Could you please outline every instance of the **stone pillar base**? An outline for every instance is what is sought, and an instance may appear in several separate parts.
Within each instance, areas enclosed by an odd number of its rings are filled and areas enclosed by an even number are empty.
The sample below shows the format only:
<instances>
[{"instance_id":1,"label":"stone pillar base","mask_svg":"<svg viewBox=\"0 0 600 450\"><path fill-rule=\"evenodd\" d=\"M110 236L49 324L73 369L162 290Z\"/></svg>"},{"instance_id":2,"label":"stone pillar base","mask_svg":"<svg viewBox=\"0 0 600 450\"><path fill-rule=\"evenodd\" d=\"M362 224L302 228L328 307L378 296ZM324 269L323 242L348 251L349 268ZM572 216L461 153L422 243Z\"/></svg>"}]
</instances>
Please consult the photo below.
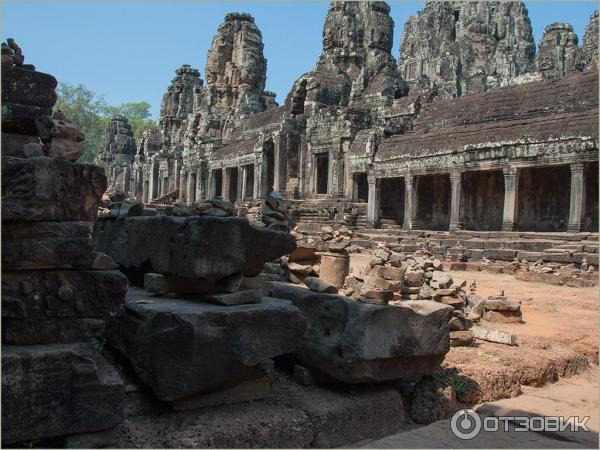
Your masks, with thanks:
<instances>
[{"instance_id":1,"label":"stone pillar base","mask_svg":"<svg viewBox=\"0 0 600 450\"><path fill-rule=\"evenodd\" d=\"M582 227L581 228L581 224L569 224L567 228L567 231L570 232L580 232Z\"/></svg>"},{"instance_id":2,"label":"stone pillar base","mask_svg":"<svg viewBox=\"0 0 600 450\"><path fill-rule=\"evenodd\" d=\"M513 222L503 222L502 227L502 231L515 231L516 229L516 224Z\"/></svg>"}]
</instances>

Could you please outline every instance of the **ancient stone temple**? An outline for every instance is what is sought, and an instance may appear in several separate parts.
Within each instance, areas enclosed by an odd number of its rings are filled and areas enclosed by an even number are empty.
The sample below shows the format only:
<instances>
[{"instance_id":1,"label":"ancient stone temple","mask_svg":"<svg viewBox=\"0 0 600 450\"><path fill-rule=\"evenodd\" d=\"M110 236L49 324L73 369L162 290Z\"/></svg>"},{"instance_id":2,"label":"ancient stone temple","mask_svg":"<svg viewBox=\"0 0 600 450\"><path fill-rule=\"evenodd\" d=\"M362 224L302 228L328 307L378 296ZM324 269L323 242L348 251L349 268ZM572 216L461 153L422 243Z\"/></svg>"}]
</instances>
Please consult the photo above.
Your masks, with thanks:
<instances>
[{"instance_id":1,"label":"ancient stone temple","mask_svg":"<svg viewBox=\"0 0 600 450\"><path fill-rule=\"evenodd\" d=\"M102 161L112 161L108 180L142 202L181 201L191 203L206 199L224 199L235 203L260 199L273 190L281 192L297 207L307 200L323 207L335 201L373 228L385 223L406 229L560 231L597 230L598 193L597 59L598 15L591 16L581 46L570 24L548 24L537 51L526 6L521 2L429 2L404 25L398 61L393 54L393 24L386 2L332 2L329 7L323 30L323 49L313 69L298 78L281 106L276 105L273 94L264 90L267 70L260 31L249 14L228 14L218 30L207 56L204 82L198 70L182 65L163 98L159 129L147 132L136 153L114 144L118 130L109 127Z\"/></svg>"}]
</instances>

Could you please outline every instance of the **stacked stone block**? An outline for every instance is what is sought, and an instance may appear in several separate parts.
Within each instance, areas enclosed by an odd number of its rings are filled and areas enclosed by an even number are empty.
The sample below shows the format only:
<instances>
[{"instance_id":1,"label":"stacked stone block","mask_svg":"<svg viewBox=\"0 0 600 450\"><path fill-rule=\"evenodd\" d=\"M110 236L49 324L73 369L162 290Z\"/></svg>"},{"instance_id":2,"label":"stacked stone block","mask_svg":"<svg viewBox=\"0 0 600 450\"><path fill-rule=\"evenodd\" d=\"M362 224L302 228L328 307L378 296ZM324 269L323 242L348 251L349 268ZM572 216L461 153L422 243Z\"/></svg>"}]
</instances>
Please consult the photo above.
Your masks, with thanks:
<instances>
[{"instance_id":1,"label":"stacked stone block","mask_svg":"<svg viewBox=\"0 0 600 450\"><path fill-rule=\"evenodd\" d=\"M91 344L92 339L103 342L106 319L118 312L127 288L127 278L116 270L102 270L106 261L93 250L91 232L98 202L106 188L106 177L99 167L72 162L81 155L83 135L59 112L51 113L56 99L56 79L50 75L34 71L34 67L13 64L3 57L2 74L2 424L2 443L6 444L111 428L122 420L124 388L121 379Z\"/></svg>"}]
</instances>

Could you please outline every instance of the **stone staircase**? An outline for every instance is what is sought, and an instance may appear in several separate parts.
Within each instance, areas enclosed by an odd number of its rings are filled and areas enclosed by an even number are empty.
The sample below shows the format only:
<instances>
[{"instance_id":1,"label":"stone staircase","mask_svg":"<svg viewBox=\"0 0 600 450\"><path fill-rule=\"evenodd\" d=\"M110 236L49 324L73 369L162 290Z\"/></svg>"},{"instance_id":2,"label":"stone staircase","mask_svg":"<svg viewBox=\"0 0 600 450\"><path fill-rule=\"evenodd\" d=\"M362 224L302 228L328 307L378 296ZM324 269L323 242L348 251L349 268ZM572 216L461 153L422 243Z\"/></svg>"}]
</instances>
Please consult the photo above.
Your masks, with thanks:
<instances>
[{"instance_id":1,"label":"stone staircase","mask_svg":"<svg viewBox=\"0 0 600 450\"><path fill-rule=\"evenodd\" d=\"M319 232L322 225L344 225L353 229L365 229L367 226L367 220L366 215L367 207L367 203L355 203L343 198L334 198L324 195L316 195L307 199L299 200L288 200L290 207L292 221L302 230L310 232Z\"/></svg>"}]
</instances>

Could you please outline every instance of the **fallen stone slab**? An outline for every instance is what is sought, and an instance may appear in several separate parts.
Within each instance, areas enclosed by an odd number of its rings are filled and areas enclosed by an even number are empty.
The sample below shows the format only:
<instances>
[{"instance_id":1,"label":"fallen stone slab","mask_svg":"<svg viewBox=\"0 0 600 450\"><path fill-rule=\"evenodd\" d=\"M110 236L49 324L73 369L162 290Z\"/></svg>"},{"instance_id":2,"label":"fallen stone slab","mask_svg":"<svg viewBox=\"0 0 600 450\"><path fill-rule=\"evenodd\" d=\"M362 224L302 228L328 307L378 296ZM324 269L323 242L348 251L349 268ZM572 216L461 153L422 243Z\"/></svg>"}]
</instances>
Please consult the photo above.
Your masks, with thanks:
<instances>
[{"instance_id":1,"label":"fallen stone slab","mask_svg":"<svg viewBox=\"0 0 600 450\"><path fill-rule=\"evenodd\" d=\"M125 303L125 311L110 323L109 341L128 358L140 379L149 386L159 399L170 402L203 393L220 390L234 386L243 381L260 377L259 363L265 359L292 352L306 329L306 321L298 309L289 301L264 297L261 303L226 307L187 299L169 299L161 297L151 297L142 289L130 288Z\"/></svg>"},{"instance_id":2,"label":"fallen stone slab","mask_svg":"<svg viewBox=\"0 0 600 450\"><path fill-rule=\"evenodd\" d=\"M93 165L77 164L61 159L46 157L39 157L26 159L2 156L1 160L2 176L2 221L94 221L97 213L97 206L107 186L106 176L101 168Z\"/></svg>"},{"instance_id":3,"label":"fallen stone slab","mask_svg":"<svg viewBox=\"0 0 600 450\"><path fill-rule=\"evenodd\" d=\"M203 279L191 278L172 276L149 272L144 275L144 289L149 292L154 293L201 293L212 292L214 289L213 283Z\"/></svg>"},{"instance_id":4,"label":"fallen stone slab","mask_svg":"<svg viewBox=\"0 0 600 450\"><path fill-rule=\"evenodd\" d=\"M503 296L490 296L484 301L483 305L484 309L488 310L499 311L519 311L521 307L521 302L517 300L507 298Z\"/></svg>"},{"instance_id":5,"label":"fallen stone slab","mask_svg":"<svg viewBox=\"0 0 600 450\"><path fill-rule=\"evenodd\" d=\"M257 276L262 270L265 263L291 252L295 247L295 241L288 233L251 226L247 219L232 217L223 218L209 216L187 217L154 216L150 217L133 217L98 220L95 225L94 238L97 250L109 254L134 281L141 282L144 273L152 272L183 277L205 279L215 282L232 274L241 273L245 276Z\"/></svg>"},{"instance_id":6,"label":"fallen stone slab","mask_svg":"<svg viewBox=\"0 0 600 450\"><path fill-rule=\"evenodd\" d=\"M262 298L261 290L256 289L249 289L245 290L241 290L237 292L229 293L219 293L209 294L204 297L208 302L226 306L230 306L248 304L253 304L260 303Z\"/></svg>"},{"instance_id":7,"label":"fallen stone slab","mask_svg":"<svg viewBox=\"0 0 600 450\"><path fill-rule=\"evenodd\" d=\"M470 331L471 331L476 339L485 340L491 342L509 345L517 345L516 336L508 332L501 331L497 330L489 330L479 327L474 326Z\"/></svg>"},{"instance_id":8,"label":"fallen stone slab","mask_svg":"<svg viewBox=\"0 0 600 450\"><path fill-rule=\"evenodd\" d=\"M403 302L399 305L390 306L376 305L360 302L337 295L317 293L285 283L273 282L271 286L271 296L290 299L308 320L309 326L295 352L305 367L318 370L345 383L375 382L421 375L436 369L449 349L449 337L448 322L452 314L452 308L435 302L424 300Z\"/></svg>"},{"instance_id":9,"label":"fallen stone slab","mask_svg":"<svg viewBox=\"0 0 600 450\"><path fill-rule=\"evenodd\" d=\"M522 311L500 310L486 310L483 315L482 319L489 322L508 323L522 323Z\"/></svg>"},{"instance_id":10,"label":"fallen stone slab","mask_svg":"<svg viewBox=\"0 0 600 450\"><path fill-rule=\"evenodd\" d=\"M64 344L60 345L30 346L18 346L2 345L2 444L9 444L22 441L109 429L119 424L123 419L124 385L117 372L88 344Z\"/></svg>"},{"instance_id":11,"label":"fallen stone slab","mask_svg":"<svg viewBox=\"0 0 600 450\"><path fill-rule=\"evenodd\" d=\"M9 102L48 108L52 108L57 100L57 96L55 89L57 85L57 81L54 76L41 72L15 67L10 68L2 67L2 91L1 93L2 103Z\"/></svg>"},{"instance_id":12,"label":"fallen stone slab","mask_svg":"<svg viewBox=\"0 0 600 450\"><path fill-rule=\"evenodd\" d=\"M85 222L3 222L1 234L2 238L2 264L4 270L53 269L90 268L94 262L95 256L91 236L91 223Z\"/></svg>"}]
</instances>

